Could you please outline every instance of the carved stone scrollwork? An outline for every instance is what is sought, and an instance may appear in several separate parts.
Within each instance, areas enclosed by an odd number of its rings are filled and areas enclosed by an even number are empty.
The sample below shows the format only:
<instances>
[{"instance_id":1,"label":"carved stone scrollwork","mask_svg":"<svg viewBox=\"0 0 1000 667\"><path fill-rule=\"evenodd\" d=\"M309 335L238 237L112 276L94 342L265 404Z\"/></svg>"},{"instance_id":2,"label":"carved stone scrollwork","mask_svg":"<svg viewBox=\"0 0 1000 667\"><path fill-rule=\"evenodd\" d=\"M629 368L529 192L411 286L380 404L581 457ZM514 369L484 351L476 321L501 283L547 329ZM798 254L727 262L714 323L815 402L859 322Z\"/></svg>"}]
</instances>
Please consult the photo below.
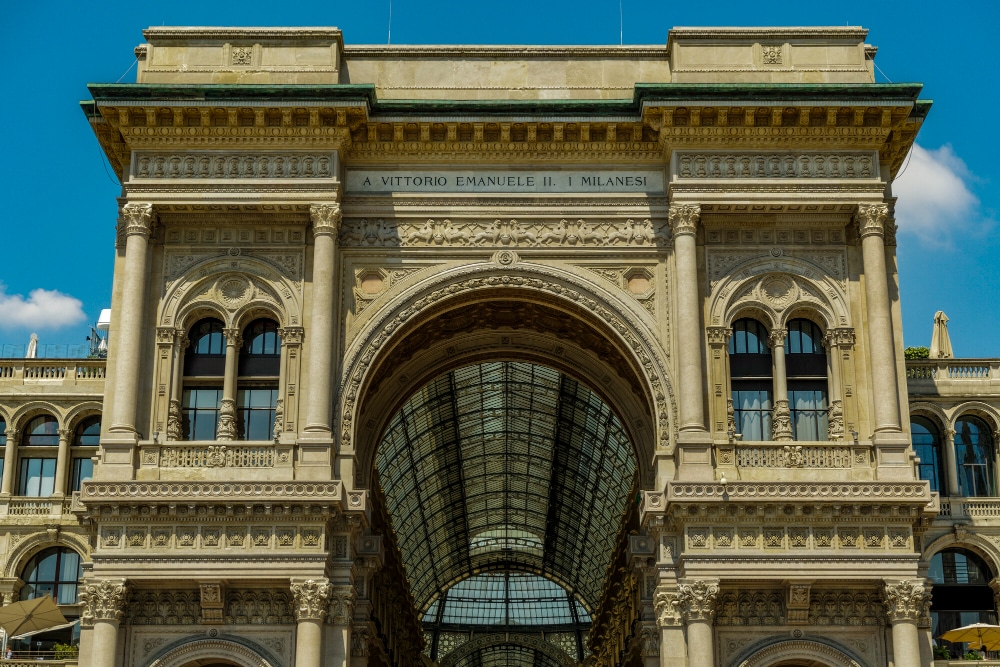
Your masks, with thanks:
<instances>
[{"instance_id":1,"label":"carved stone scrollwork","mask_svg":"<svg viewBox=\"0 0 1000 667\"><path fill-rule=\"evenodd\" d=\"M695 621L711 622L714 618L716 611L716 604L719 593L719 586L716 580L696 580L692 582L679 584L679 602L684 620L688 623Z\"/></svg>"},{"instance_id":2,"label":"carved stone scrollwork","mask_svg":"<svg viewBox=\"0 0 1000 667\"><path fill-rule=\"evenodd\" d=\"M293 603L296 620L301 621L309 620L318 621L323 621L327 614L329 597L331 593L331 586L327 581L310 579L300 582L294 582L289 586L293 597Z\"/></svg>"},{"instance_id":3,"label":"carved stone scrollwork","mask_svg":"<svg viewBox=\"0 0 1000 667\"><path fill-rule=\"evenodd\" d=\"M888 204L863 205L859 205L855 218L859 235L862 239L873 234L884 238L886 234L886 221L888 217Z\"/></svg>"},{"instance_id":4,"label":"carved stone scrollwork","mask_svg":"<svg viewBox=\"0 0 1000 667\"><path fill-rule=\"evenodd\" d=\"M656 614L656 622L659 627L680 627L683 623L683 615L681 607L681 601L679 592L663 589L658 589L654 596L654 607Z\"/></svg>"},{"instance_id":5,"label":"carved stone scrollwork","mask_svg":"<svg viewBox=\"0 0 1000 667\"><path fill-rule=\"evenodd\" d=\"M773 414L773 431L775 440L792 440L792 434L789 401L786 399L775 400Z\"/></svg>"},{"instance_id":6,"label":"carved stone scrollwork","mask_svg":"<svg viewBox=\"0 0 1000 667\"><path fill-rule=\"evenodd\" d=\"M272 434L272 439L278 439L282 431L284 418L283 411L283 399L279 398L275 402L275 419Z\"/></svg>"},{"instance_id":7,"label":"carved stone scrollwork","mask_svg":"<svg viewBox=\"0 0 1000 667\"><path fill-rule=\"evenodd\" d=\"M148 239L155 223L155 212L151 204L144 204L128 203L123 206L121 210L122 225L124 226L124 232L125 236L138 235Z\"/></svg>"},{"instance_id":8,"label":"carved stone scrollwork","mask_svg":"<svg viewBox=\"0 0 1000 667\"><path fill-rule=\"evenodd\" d=\"M128 590L124 580L90 580L80 586L79 598L83 608L80 621L85 625L92 625L98 621L121 622L127 599Z\"/></svg>"},{"instance_id":9,"label":"carved stone scrollwork","mask_svg":"<svg viewBox=\"0 0 1000 667\"><path fill-rule=\"evenodd\" d=\"M315 236L327 235L331 236L336 240L339 235L342 216L340 205L337 202L332 204L323 204L310 206L310 217L313 223L313 231Z\"/></svg>"},{"instance_id":10,"label":"carved stone scrollwork","mask_svg":"<svg viewBox=\"0 0 1000 667\"><path fill-rule=\"evenodd\" d=\"M223 398L221 401L219 423L218 422L217 440L222 441L231 441L237 439L236 423L235 400L230 398Z\"/></svg>"},{"instance_id":11,"label":"carved stone scrollwork","mask_svg":"<svg viewBox=\"0 0 1000 667\"><path fill-rule=\"evenodd\" d=\"M681 204L670 205L668 219L674 236L685 235L694 235L696 232L697 224L700 218L700 205Z\"/></svg>"},{"instance_id":12,"label":"carved stone scrollwork","mask_svg":"<svg viewBox=\"0 0 1000 667\"><path fill-rule=\"evenodd\" d=\"M886 580L882 591L887 617L890 623L905 622L918 622L923 618L928 615L932 597L925 580Z\"/></svg>"},{"instance_id":13,"label":"carved stone scrollwork","mask_svg":"<svg viewBox=\"0 0 1000 667\"><path fill-rule=\"evenodd\" d=\"M640 629L640 653L641 657L655 657L660 655L660 632L656 626L644 623Z\"/></svg>"},{"instance_id":14,"label":"carved stone scrollwork","mask_svg":"<svg viewBox=\"0 0 1000 667\"><path fill-rule=\"evenodd\" d=\"M357 625L352 628L351 645L351 657L365 657L369 656L370 650L370 638L371 634L368 626L366 625Z\"/></svg>"},{"instance_id":15,"label":"carved stone scrollwork","mask_svg":"<svg viewBox=\"0 0 1000 667\"><path fill-rule=\"evenodd\" d=\"M842 401L838 399L831 402L828 410L829 440L834 441L838 441L844 439L845 432L844 429L844 418Z\"/></svg>"},{"instance_id":16,"label":"carved stone scrollwork","mask_svg":"<svg viewBox=\"0 0 1000 667\"><path fill-rule=\"evenodd\" d=\"M731 396L727 398L727 433L732 433L734 438L737 432L736 428L734 404Z\"/></svg>"},{"instance_id":17,"label":"carved stone scrollwork","mask_svg":"<svg viewBox=\"0 0 1000 667\"><path fill-rule=\"evenodd\" d=\"M328 618L330 623L338 625L343 625L350 624L353 618L355 605L357 597L357 592L353 586L339 586L331 588Z\"/></svg>"}]
</instances>

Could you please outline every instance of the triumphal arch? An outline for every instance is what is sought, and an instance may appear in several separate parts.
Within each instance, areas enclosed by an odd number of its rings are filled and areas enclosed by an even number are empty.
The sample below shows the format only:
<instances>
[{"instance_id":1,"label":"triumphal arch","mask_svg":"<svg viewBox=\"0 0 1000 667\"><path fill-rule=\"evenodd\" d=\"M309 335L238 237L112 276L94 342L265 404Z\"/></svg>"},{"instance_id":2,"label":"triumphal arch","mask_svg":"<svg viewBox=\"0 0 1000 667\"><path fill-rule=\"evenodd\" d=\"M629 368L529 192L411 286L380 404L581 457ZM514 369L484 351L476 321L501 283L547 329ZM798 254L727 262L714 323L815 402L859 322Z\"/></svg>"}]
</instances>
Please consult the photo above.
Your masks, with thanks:
<instances>
[{"instance_id":1,"label":"triumphal arch","mask_svg":"<svg viewBox=\"0 0 1000 667\"><path fill-rule=\"evenodd\" d=\"M504 665L694 667L795 665L916 667L931 662L930 591L920 540L938 508L910 447L898 294L891 184L929 108L916 84L875 84L872 47L861 28L673 29L665 46L353 46L334 28L158 28L145 31L135 84L93 84L83 110L122 183L109 352L97 465L72 505L91 541L83 562L81 665L183 667L191 665L400 667Z\"/></svg>"}]
</instances>

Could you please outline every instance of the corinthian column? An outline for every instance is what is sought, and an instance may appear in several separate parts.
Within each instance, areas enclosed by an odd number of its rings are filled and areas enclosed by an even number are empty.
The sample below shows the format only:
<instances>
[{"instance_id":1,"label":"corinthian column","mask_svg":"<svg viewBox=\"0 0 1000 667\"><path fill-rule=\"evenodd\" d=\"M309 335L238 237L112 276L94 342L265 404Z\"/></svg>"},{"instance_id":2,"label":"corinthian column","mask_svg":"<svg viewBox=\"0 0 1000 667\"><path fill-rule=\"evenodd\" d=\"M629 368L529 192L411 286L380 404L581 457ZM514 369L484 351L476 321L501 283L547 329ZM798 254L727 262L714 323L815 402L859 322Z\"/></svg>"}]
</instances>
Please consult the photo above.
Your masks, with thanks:
<instances>
[{"instance_id":1,"label":"corinthian column","mask_svg":"<svg viewBox=\"0 0 1000 667\"><path fill-rule=\"evenodd\" d=\"M311 206L310 213L313 224L314 242L311 296L312 302L310 326L306 333L308 339L310 376L305 405L306 419L304 431L310 438L331 439L331 401L333 376L332 359L334 332L334 292L336 268L336 252L337 236L341 219L341 211L338 203Z\"/></svg>"},{"instance_id":2,"label":"corinthian column","mask_svg":"<svg viewBox=\"0 0 1000 667\"><path fill-rule=\"evenodd\" d=\"M14 473L17 466L17 439L19 434L17 428L8 428L6 432L6 441L4 453L4 461L2 477L2 482L0 482L0 493L5 494L11 494L14 486Z\"/></svg>"},{"instance_id":3,"label":"corinthian column","mask_svg":"<svg viewBox=\"0 0 1000 667\"><path fill-rule=\"evenodd\" d=\"M713 624L719 590L719 580L696 580L679 584L678 603L683 618L687 625L688 657L688 667L715 667L714 652Z\"/></svg>"},{"instance_id":4,"label":"corinthian column","mask_svg":"<svg viewBox=\"0 0 1000 667\"><path fill-rule=\"evenodd\" d=\"M326 660L327 664L347 666L350 661L352 642L352 626L357 598L357 593L354 586L332 586L331 591L328 618L328 622L331 626L332 636L328 654Z\"/></svg>"},{"instance_id":5,"label":"corinthian column","mask_svg":"<svg viewBox=\"0 0 1000 667\"><path fill-rule=\"evenodd\" d=\"M227 342L225 358L225 372L217 435L217 440L224 441L237 440L237 430L236 407L235 403L239 353L242 342L241 332L237 329L227 328L223 330Z\"/></svg>"},{"instance_id":6,"label":"corinthian column","mask_svg":"<svg viewBox=\"0 0 1000 667\"><path fill-rule=\"evenodd\" d=\"M787 388L787 375L784 343L787 336L787 329L774 329L769 336L769 343L772 351L774 399L773 418L773 440L792 441L792 431L790 417L790 409Z\"/></svg>"},{"instance_id":7,"label":"corinthian column","mask_svg":"<svg viewBox=\"0 0 1000 667\"><path fill-rule=\"evenodd\" d=\"M894 662L894 667L920 667L921 661L918 625L923 617L929 615L931 596L924 579L912 580L884 580L883 597L888 619L892 626L892 639Z\"/></svg>"},{"instance_id":8,"label":"corinthian column","mask_svg":"<svg viewBox=\"0 0 1000 667\"><path fill-rule=\"evenodd\" d=\"M659 629L659 661L660 667L687 667L684 632L684 624L680 594L678 590L661 586L656 589L654 597L654 608L656 616L656 623Z\"/></svg>"},{"instance_id":9,"label":"corinthian column","mask_svg":"<svg viewBox=\"0 0 1000 667\"><path fill-rule=\"evenodd\" d=\"M125 580L109 580L86 580L81 584L79 597L83 607L80 623L84 626L93 626L89 660L83 655L79 656L81 663L96 667L115 667L116 663L118 640L118 630L122 617L127 597L127 589Z\"/></svg>"},{"instance_id":10,"label":"corinthian column","mask_svg":"<svg viewBox=\"0 0 1000 667\"><path fill-rule=\"evenodd\" d=\"M67 482L68 470L70 463L70 442L73 432L68 429L59 429L58 433L59 437L57 459L54 483L53 495L65 495L67 491Z\"/></svg>"},{"instance_id":11,"label":"corinthian column","mask_svg":"<svg viewBox=\"0 0 1000 667\"><path fill-rule=\"evenodd\" d=\"M678 282L677 286L679 359L679 427L681 431L705 431L702 383L702 346L701 303L697 267L696 231L700 213L700 205L671 205L668 213L672 231Z\"/></svg>"},{"instance_id":12,"label":"corinthian column","mask_svg":"<svg viewBox=\"0 0 1000 667\"><path fill-rule=\"evenodd\" d=\"M114 314L116 335L114 347L110 350L115 362L114 390L109 433L112 437L136 439L136 410L143 336L143 321L146 285L148 242L156 217L152 205L129 203L122 207L120 224L124 225L126 237L125 257L120 294L119 310Z\"/></svg>"},{"instance_id":13,"label":"corinthian column","mask_svg":"<svg viewBox=\"0 0 1000 667\"><path fill-rule=\"evenodd\" d=\"M331 589L330 585L326 579L310 580L292 582L290 586L297 623L295 657L295 667L320 667L322 654L322 626L327 613L327 607Z\"/></svg>"},{"instance_id":14,"label":"corinthian column","mask_svg":"<svg viewBox=\"0 0 1000 667\"><path fill-rule=\"evenodd\" d=\"M859 205L856 216L862 248L867 309L868 341L874 404L874 429L876 433L900 431L900 421L894 339L892 325L884 239L888 208L887 204Z\"/></svg>"}]
</instances>

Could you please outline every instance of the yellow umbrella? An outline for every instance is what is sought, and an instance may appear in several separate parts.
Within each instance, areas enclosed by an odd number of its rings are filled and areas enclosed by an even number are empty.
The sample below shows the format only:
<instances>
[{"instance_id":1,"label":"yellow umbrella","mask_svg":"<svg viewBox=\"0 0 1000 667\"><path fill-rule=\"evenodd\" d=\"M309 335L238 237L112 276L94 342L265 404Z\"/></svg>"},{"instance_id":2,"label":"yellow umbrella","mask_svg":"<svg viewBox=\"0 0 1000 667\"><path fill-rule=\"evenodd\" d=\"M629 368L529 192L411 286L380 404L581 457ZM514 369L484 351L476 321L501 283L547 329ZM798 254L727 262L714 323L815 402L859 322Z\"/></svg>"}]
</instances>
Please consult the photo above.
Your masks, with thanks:
<instances>
[{"instance_id":1,"label":"yellow umbrella","mask_svg":"<svg viewBox=\"0 0 1000 667\"><path fill-rule=\"evenodd\" d=\"M62 614L50 596L47 595L43 597L27 600L0 607L0 625L9 637L38 630L44 630L68 623L66 618Z\"/></svg>"},{"instance_id":2,"label":"yellow umbrella","mask_svg":"<svg viewBox=\"0 0 1000 667\"><path fill-rule=\"evenodd\" d=\"M1000 626L981 623L977 623L947 631L940 636L941 639L956 643L968 643L971 648L977 648L987 650L993 650L1000 649Z\"/></svg>"}]
</instances>

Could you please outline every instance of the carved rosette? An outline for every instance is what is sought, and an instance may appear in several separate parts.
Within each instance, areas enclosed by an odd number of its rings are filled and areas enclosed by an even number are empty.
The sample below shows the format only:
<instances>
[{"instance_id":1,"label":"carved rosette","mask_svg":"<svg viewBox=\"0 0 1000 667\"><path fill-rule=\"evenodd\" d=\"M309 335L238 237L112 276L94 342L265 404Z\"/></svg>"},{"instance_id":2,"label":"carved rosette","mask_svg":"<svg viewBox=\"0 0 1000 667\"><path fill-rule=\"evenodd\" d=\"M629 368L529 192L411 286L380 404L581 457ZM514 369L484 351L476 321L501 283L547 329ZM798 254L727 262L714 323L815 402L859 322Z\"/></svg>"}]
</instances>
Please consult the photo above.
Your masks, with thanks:
<instances>
[{"instance_id":1,"label":"carved rosette","mask_svg":"<svg viewBox=\"0 0 1000 667\"><path fill-rule=\"evenodd\" d=\"M315 236L330 236L336 241L339 235L342 216L341 208L338 202L331 204L320 204L310 206L310 215L313 225L313 232Z\"/></svg>"},{"instance_id":2,"label":"carved rosette","mask_svg":"<svg viewBox=\"0 0 1000 667\"><path fill-rule=\"evenodd\" d=\"M774 439L780 441L792 439L792 434L789 401L786 399L775 400L773 414L773 431Z\"/></svg>"},{"instance_id":3,"label":"carved rosette","mask_svg":"<svg viewBox=\"0 0 1000 667\"><path fill-rule=\"evenodd\" d=\"M908 622L918 623L928 615L932 597L925 580L899 580L895 581L885 580L882 594L889 623Z\"/></svg>"},{"instance_id":4,"label":"carved rosette","mask_svg":"<svg viewBox=\"0 0 1000 667\"><path fill-rule=\"evenodd\" d=\"M221 401L220 414L216 439L220 441L231 441L237 439L235 400L231 398L223 398Z\"/></svg>"},{"instance_id":5,"label":"carved rosette","mask_svg":"<svg viewBox=\"0 0 1000 667\"><path fill-rule=\"evenodd\" d=\"M687 235L694 235L696 232L697 224L700 218L701 205L679 204L670 205L668 219L674 236Z\"/></svg>"},{"instance_id":6,"label":"carved rosette","mask_svg":"<svg viewBox=\"0 0 1000 667\"><path fill-rule=\"evenodd\" d=\"M838 399L831 402L828 411L828 424L829 440L834 441L843 440L845 435L844 426L843 404L841 400Z\"/></svg>"},{"instance_id":7,"label":"carved rosette","mask_svg":"<svg viewBox=\"0 0 1000 667\"><path fill-rule=\"evenodd\" d=\"M710 622L714 619L719 591L718 582L713 580L697 580L692 582L679 584L679 599L681 612L686 623L697 622Z\"/></svg>"},{"instance_id":8,"label":"carved rosette","mask_svg":"<svg viewBox=\"0 0 1000 667\"><path fill-rule=\"evenodd\" d=\"M148 239L155 223L155 212L151 204L144 204L128 203L123 206L121 210L121 223L124 228L124 232L126 236L138 235Z\"/></svg>"},{"instance_id":9,"label":"carved rosette","mask_svg":"<svg viewBox=\"0 0 1000 667\"><path fill-rule=\"evenodd\" d=\"M875 235L884 238L886 233L886 221L888 217L888 204L863 205L859 205L855 218L859 235L862 239L868 236Z\"/></svg>"},{"instance_id":10,"label":"carved rosette","mask_svg":"<svg viewBox=\"0 0 1000 667\"><path fill-rule=\"evenodd\" d=\"M182 440L182 432L181 409L179 399L174 398L169 401L166 432L167 436L167 440L174 441Z\"/></svg>"},{"instance_id":11,"label":"carved rosette","mask_svg":"<svg viewBox=\"0 0 1000 667\"><path fill-rule=\"evenodd\" d=\"M331 588L330 584L325 580L316 580L311 579L300 582L294 582L289 586L293 597L293 602L296 621L323 621L327 614Z\"/></svg>"},{"instance_id":12,"label":"carved rosette","mask_svg":"<svg viewBox=\"0 0 1000 667\"><path fill-rule=\"evenodd\" d=\"M329 622L336 625L346 625L352 622L357 595L355 588L352 586L338 586L331 588L328 616Z\"/></svg>"},{"instance_id":13,"label":"carved rosette","mask_svg":"<svg viewBox=\"0 0 1000 667\"><path fill-rule=\"evenodd\" d=\"M680 594L676 591L658 589L654 596L654 607L656 615L656 622L659 627L680 627L683 623L683 618Z\"/></svg>"},{"instance_id":14,"label":"carved rosette","mask_svg":"<svg viewBox=\"0 0 1000 667\"><path fill-rule=\"evenodd\" d=\"M97 621L114 622L121 622L124 610L128 591L124 580L90 580L80 585L79 599L83 607L81 617L82 625L92 625Z\"/></svg>"}]
</instances>

